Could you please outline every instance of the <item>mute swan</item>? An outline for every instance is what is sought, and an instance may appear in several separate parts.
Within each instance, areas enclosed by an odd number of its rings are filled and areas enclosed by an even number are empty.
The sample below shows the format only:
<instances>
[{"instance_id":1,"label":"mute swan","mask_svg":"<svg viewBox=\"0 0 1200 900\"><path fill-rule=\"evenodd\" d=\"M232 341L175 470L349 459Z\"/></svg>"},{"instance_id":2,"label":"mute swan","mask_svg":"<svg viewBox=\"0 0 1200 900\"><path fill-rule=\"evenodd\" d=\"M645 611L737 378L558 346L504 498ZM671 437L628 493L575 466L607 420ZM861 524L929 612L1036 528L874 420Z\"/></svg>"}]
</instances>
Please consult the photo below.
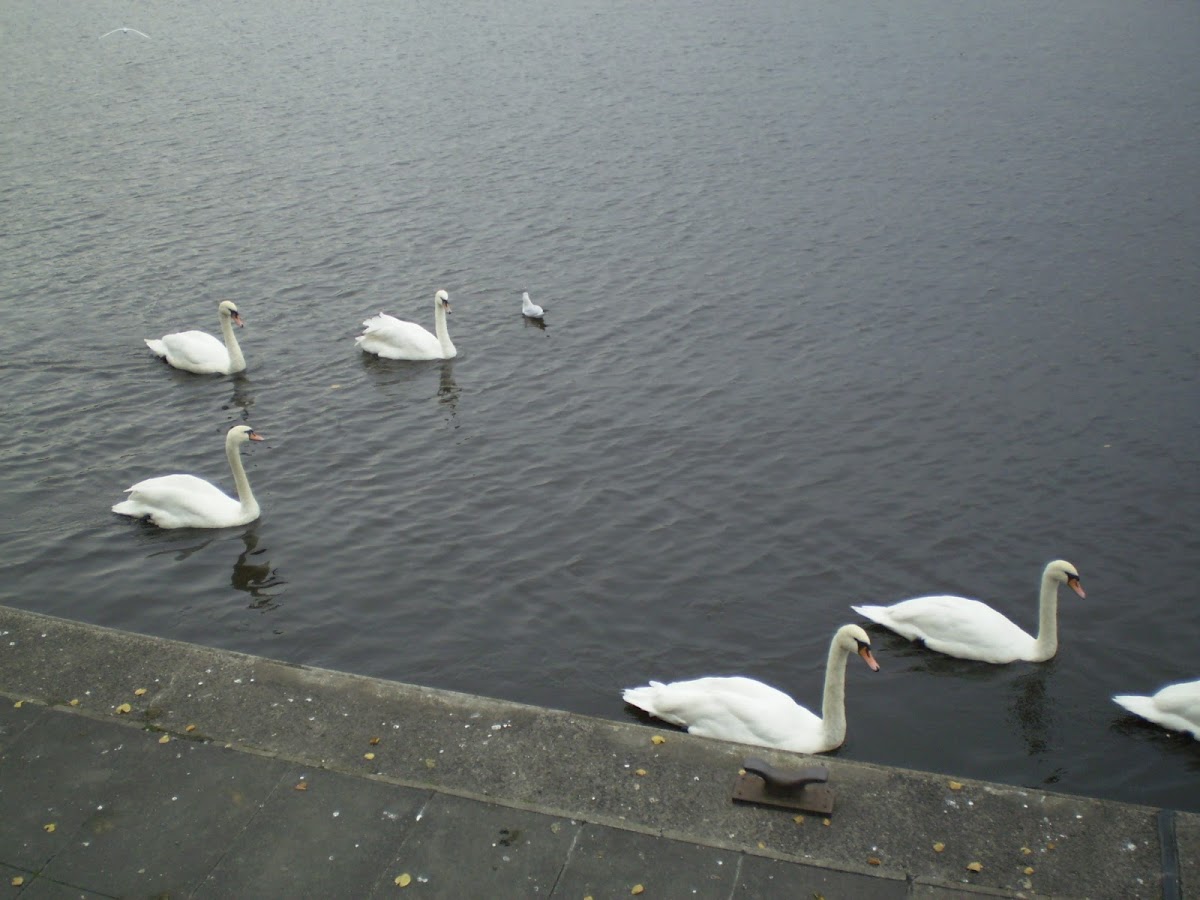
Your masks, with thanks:
<instances>
[{"instance_id":1,"label":"mute swan","mask_svg":"<svg viewBox=\"0 0 1200 900\"><path fill-rule=\"evenodd\" d=\"M708 677L665 684L653 681L647 686L625 689L623 699L628 703L670 723L685 727L692 734L804 753L819 753L834 749L844 742L846 729L845 706L845 674L848 655L853 651L861 656L874 672L880 668L871 653L868 634L860 627L852 624L840 627L831 641L827 665L821 719L784 693L758 681L743 677Z\"/></svg>"},{"instance_id":2,"label":"mute swan","mask_svg":"<svg viewBox=\"0 0 1200 900\"><path fill-rule=\"evenodd\" d=\"M1059 583L1067 583L1081 598L1086 596L1074 565L1064 560L1056 560L1047 564L1042 575L1039 608L1039 631L1036 639L1025 632L1003 615L978 600L948 595L925 596L902 601L889 606L852 606L855 612L914 641L921 641L932 650L955 657L999 664L1020 660L1039 662L1053 658L1057 649L1057 592Z\"/></svg>"},{"instance_id":3,"label":"mute swan","mask_svg":"<svg viewBox=\"0 0 1200 900\"><path fill-rule=\"evenodd\" d=\"M169 334L159 340L145 339L145 343L153 352L175 368L198 374L232 374L245 370L246 364L232 328L233 323L243 328L244 323L235 304L227 299L219 304L220 327L224 338L224 344L205 332L194 330Z\"/></svg>"},{"instance_id":4,"label":"mute swan","mask_svg":"<svg viewBox=\"0 0 1200 900\"><path fill-rule=\"evenodd\" d=\"M238 500L233 499L209 482L189 474L173 474L144 480L127 489L129 498L112 506L112 512L137 518L147 517L156 525L165 529L185 527L218 528L245 524L257 519L261 511L253 495L240 456L239 447L249 441L263 441L263 437L246 425L236 425L228 431L225 442L226 454L235 482Z\"/></svg>"},{"instance_id":5,"label":"mute swan","mask_svg":"<svg viewBox=\"0 0 1200 900\"><path fill-rule=\"evenodd\" d=\"M102 39L118 32L125 33L133 33L148 39L149 36L135 29L128 27L119 27L99 37Z\"/></svg>"},{"instance_id":6,"label":"mute swan","mask_svg":"<svg viewBox=\"0 0 1200 900\"><path fill-rule=\"evenodd\" d=\"M365 332L354 339L361 350L389 359L419 360L448 359L455 357L457 351L448 334L446 315L451 313L448 293L444 290L437 290L434 301L436 336L415 323L397 319L382 312L364 321Z\"/></svg>"},{"instance_id":7,"label":"mute swan","mask_svg":"<svg viewBox=\"0 0 1200 900\"><path fill-rule=\"evenodd\" d=\"M534 318L542 318L544 314L544 308L533 303L527 291L522 293L522 314L527 317Z\"/></svg>"},{"instance_id":8,"label":"mute swan","mask_svg":"<svg viewBox=\"0 0 1200 900\"><path fill-rule=\"evenodd\" d=\"M1112 699L1130 712L1171 730L1190 732L1194 738L1200 739L1200 680L1167 685L1151 696L1129 695L1116 695Z\"/></svg>"}]
</instances>

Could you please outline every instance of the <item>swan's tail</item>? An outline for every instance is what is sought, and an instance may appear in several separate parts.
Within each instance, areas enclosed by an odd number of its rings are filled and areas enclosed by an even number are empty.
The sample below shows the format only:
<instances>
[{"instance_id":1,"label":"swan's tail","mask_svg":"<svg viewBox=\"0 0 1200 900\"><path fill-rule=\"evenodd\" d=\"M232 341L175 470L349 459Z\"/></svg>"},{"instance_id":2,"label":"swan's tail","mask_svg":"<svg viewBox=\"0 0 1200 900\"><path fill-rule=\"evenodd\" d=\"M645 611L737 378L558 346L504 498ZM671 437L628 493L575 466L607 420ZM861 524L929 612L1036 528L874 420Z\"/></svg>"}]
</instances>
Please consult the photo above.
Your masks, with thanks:
<instances>
[{"instance_id":1,"label":"swan's tail","mask_svg":"<svg viewBox=\"0 0 1200 900\"><path fill-rule=\"evenodd\" d=\"M1135 715L1155 722L1157 714L1157 708L1152 697L1139 695L1116 695L1112 697L1113 701Z\"/></svg>"},{"instance_id":2,"label":"swan's tail","mask_svg":"<svg viewBox=\"0 0 1200 900\"><path fill-rule=\"evenodd\" d=\"M621 695L624 701L650 714L656 714L657 701L664 685L660 682L652 681L646 686L625 689Z\"/></svg>"},{"instance_id":3,"label":"swan's tail","mask_svg":"<svg viewBox=\"0 0 1200 900\"><path fill-rule=\"evenodd\" d=\"M879 624L886 624L887 611L887 607L876 605L863 605L861 606L851 606L851 609L861 616Z\"/></svg>"},{"instance_id":4,"label":"swan's tail","mask_svg":"<svg viewBox=\"0 0 1200 900\"><path fill-rule=\"evenodd\" d=\"M144 339L145 344L159 357L165 358L167 354L166 348L162 341L157 339Z\"/></svg>"}]
</instances>

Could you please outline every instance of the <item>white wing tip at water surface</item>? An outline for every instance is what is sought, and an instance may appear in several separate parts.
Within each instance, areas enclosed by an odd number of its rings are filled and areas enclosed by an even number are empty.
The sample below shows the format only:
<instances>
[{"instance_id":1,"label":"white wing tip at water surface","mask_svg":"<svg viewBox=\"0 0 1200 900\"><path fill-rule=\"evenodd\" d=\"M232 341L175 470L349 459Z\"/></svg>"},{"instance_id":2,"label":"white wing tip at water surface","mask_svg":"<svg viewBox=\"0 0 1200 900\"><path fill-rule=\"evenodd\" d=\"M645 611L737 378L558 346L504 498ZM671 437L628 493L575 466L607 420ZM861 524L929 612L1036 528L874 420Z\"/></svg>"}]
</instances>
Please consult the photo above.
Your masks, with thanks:
<instances>
[{"instance_id":1,"label":"white wing tip at water surface","mask_svg":"<svg viewBox=\"0 0 1200 900\"><path fill-rule=\"evenodd\" d=\"M101 36L100 39L102 39L116 33L133 33L149 39L149 36L144 33L132 28L126 27L119 27Z\"/></svg>"}]
</instances>

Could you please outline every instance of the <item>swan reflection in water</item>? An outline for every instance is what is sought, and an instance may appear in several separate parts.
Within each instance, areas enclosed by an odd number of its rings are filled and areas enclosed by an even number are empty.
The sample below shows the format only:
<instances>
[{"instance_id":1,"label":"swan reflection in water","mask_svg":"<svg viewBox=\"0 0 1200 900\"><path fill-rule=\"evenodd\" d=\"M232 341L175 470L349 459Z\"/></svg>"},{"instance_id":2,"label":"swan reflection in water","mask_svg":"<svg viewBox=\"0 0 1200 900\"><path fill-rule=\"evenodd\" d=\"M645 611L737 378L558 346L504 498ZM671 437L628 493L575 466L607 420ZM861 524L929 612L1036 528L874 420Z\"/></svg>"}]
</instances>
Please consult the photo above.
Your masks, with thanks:
<instances>
[{"instance_id":1,"label":"swan reflection in water","mask_svg":"<svg viewBox=\"0 0 1200 900\"><path fill-rule=\"evenodd\" d=\"M269 560L259 561L250 557L260 557L266 553L266 549L257 549L259 541L256 525L251 525L241 536L244 547L233 567L230 585L251 595L250 609L274 609L279 605L270 589L286 584L286 580L279 576L276 569L272 568Z\"/></svg>"},{"instance_id":2,"label":"swan reflection in water","mask_svg":"<svg viewBox=\"0 0 1200 900\"><path fill-rule=\"evenodd\" d=\"M448 407L452 415L455 410L461 390L458 386L453 376L453 361L446 360L442 363L439 379L439 385L437 394L439 403Z\"/></svg>"},{"instance_id":3,"label":"swan reflection in water","mask_svg":"<svg viewBox=\"0 0 1200 900\"><path fill-rule=\"evenodd\" d=\"M270 561L260 559L268 551L258 548L259 538L255 521L240 536L243 548L233 565L230 581L233 588L249 594L251 598L248 608L263 610L278 608L277 593L271 590L287 583L271 565ZM176 561L184 561L213 543L217 536L209 536L197 543L170 546L148 553L147 558L169 555ZM144 523L145 536L153 540L177 539L178 531L173 535L148 523Z\"/></svg>"},{"instance_id":4,"label":"swan reflection in water","mask_svg":"<svg viewBox=\"0 0 1200 900\"><path fill-rule=\"evenodd\" d=\"M405 395L405 399L413 399L414 392L419 400L429 395L421 392L427 391L428 379L431 368L430 361L417 362L404 360L389 360L364 352L360 357L365 371L369 374L376 387L389 397L399 389ZM438 403L449 409L453 418L461 391L453 375L455 360L442 360L438 367L439 376L436 398Z\"/></svg>"},{"instance_id":5,"label":"swan reflection in water","mask_svg":"<svg viewBox=\"0 0 1200 900\"><path fill-rule=\"evenodd\" d=\"M248 421L251 409L255 403L252 391L252 381L242 373L238 373L230 377L233 389L230 400L221 407L225 410L240 409L243 421Z\"/></svg>"},{"instance_id":6,"label":"swan reflection in water","mask_svg":"<svg viewBox=\"0 0 1200 900\"><path fill-rule=\"evenodd\" d=\"M1013 700L1010 709L1010 719L1015 723L1026 746L1027 755L1034 758L1052 749L1048 734L1053 723L1052 707L1047 686L1053 662L1038 665L1013 681ZM1055 775L1049 783L1059 780Z\"/></svg>"}]
</instances>

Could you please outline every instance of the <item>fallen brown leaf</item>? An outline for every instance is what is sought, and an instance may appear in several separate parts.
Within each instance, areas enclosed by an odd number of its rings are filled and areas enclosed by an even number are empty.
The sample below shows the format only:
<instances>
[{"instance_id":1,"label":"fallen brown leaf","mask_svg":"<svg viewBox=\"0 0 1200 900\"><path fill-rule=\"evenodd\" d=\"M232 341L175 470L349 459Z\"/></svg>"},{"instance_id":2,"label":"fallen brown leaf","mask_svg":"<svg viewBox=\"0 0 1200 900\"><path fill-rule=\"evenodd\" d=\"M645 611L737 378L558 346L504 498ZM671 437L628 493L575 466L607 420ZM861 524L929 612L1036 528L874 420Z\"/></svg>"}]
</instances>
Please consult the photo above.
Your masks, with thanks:
<instances>
[{"instance_id":1,"label":"fallen brown leaf","mask_svg":"<svg viewBox=\"0 0 1200 900\"><path fill-rule=\"evenodd\" d=\"M1023 871L1026 876L1034 874L1034 867L1026 867Z\"/></svg>"},{"instance_id":2,"label":"fallen brown leaf","mask_svg":"<svg viewBox=\"0 0 1200 900\"><path fill-rule=\"evenodd\" d=\"M881 865L881 860L876 857L868 857L867 861L869 865L876 866Z\"/></svg>"},{"instance_id":3,"label":"fallen brown leaf","mask_svg":"<svg viewBox=\"0 0 1200 900\"><path fill-rule=\"evenodd\" d=\"M305 781L301 781L294 786L294 790L301 791L306 791L308 788L308 783Z\"/></svg>"},{"instance_id":4,"label":"fallen brown leaf","mask_svg":"<svg viewBox=\"0 0 1200 900\"><path fill-rule=\"evenodd\" d=\"M949 781L949 788L954 791L960 791L963 787L963 783L957 781Z\"/></svg>"},{"instance_id":5,"label":"fallen brown leaf","mask_svg":"<svg viewBox=\"0 0 1200 900\"><path fill-rule=\"evenodd\" d=\"M134 695L138 697L145 695L147 692L147 688L139 688L134 690Z\"/></svg>"},{"instance_id":6,"label":"fallen brown leaf","mask_svg":"<svg viewBox=\"0 0 1200 900\"><path fill-rule=\"evenodd\" d=\"M411 875L407 873L403 873L394 879L395 884L400 887L407 887L412 881Z\"/></svg>"},{"instance_id":7,"label":"fallen brown leaf","mask_svg":"<svg viewBox=\"0 0 1200 900\"><path fill-rule=\"evenodd\" d=\"M966 867L967 870L978 873L982 871L983 867L978 861L969 863Z\"/></svg>"},{"instance_id":8,"label":"fallen brown leaf","mask_svg":"<svg viewBox=\"0 0 1200 900\"><path fill-rule=\"evenodd\" d=\"M170 738L168 734L164 734L159 738L158 743L162 744L166 744L170 742Z\"/></svg>"},{"instance_id":9,"label":"fallen brown leaf","mask_svg":"<svg viewBox=\"0 0 1200 900\"><path fill-rule=\"evenodd\" d=\"M643 768L638 768L640 769L636 769L634 774L638 776L644 776L648 774L647 770Z\"/></svg>"},{"instance_id":10,"label":"fallen brown leaf","mask_svg":"<svg viewBox=\"0 0 1200 900\"><path fill-rule=\"evenodd\" d=\"M643 885L639 883L640 884L635 884L631 890L631 894L635 895L639 895L643 893L645 889Z\"/></svg>"},{"instance_id":11,"label":"fallen brown leaf","mask_svg":"<svg viewBox=\"0 0 1200 900\"><path fill-rule=\"evenodd\" d=\"M132 708L129 703L123 703L116 708L116 712L119 714L126 714L130 713Z\"/></svg>"},{"instance_id":12,"label":"fallen brown leaf","mask_svg":"<svg viewBox=\"0 0 1200 900\"><path fill-rule=\"evenodd\" d=\"M942 842L935 842L933 845L933 850L938 853L943 852L945 848L945 844Z\"/></svg>"},{"instance_id":13,"label":"fallen brown leaf","mask_svg":"<svg viewBox=\"0 0 1200 900\"><path fill-rule=\"evenodd\" d=\"M185 732L189 733L195 730L197 726L193 724L190 724L185 727Z\"/></svg>"},{"instance_id":14,"label":"fallen brown leaf","mask_svg":"<svg viewBox=\"0 0 1200 900\"><path fill-rule=\"evenodd\" d=\"M56 823L49 823L43 826L43 830L49 833L54 833L56 830Z\"/></svg>"},{"instance_id":15,"label":"fallen brown leaf","mask_svg":"<svg viewBox=\"0 0 1200 900\"><path fill-rule=\"evenodd\" d=\"M666 743L666 738L660 735L655 735L651 737L651 742L656 745L660 745Z\"/></svg>"},{"instance_id":16,"label":"fallen brown leaf","mask_svg":"<svg viewBox=\"0 0 1200 900\"><path fill-rule=\"evenodd\" d=\"M379 744L382 738L379 737L372 737L369 741L370 745L374 746Z\"/></svg>"}]
</instances>

